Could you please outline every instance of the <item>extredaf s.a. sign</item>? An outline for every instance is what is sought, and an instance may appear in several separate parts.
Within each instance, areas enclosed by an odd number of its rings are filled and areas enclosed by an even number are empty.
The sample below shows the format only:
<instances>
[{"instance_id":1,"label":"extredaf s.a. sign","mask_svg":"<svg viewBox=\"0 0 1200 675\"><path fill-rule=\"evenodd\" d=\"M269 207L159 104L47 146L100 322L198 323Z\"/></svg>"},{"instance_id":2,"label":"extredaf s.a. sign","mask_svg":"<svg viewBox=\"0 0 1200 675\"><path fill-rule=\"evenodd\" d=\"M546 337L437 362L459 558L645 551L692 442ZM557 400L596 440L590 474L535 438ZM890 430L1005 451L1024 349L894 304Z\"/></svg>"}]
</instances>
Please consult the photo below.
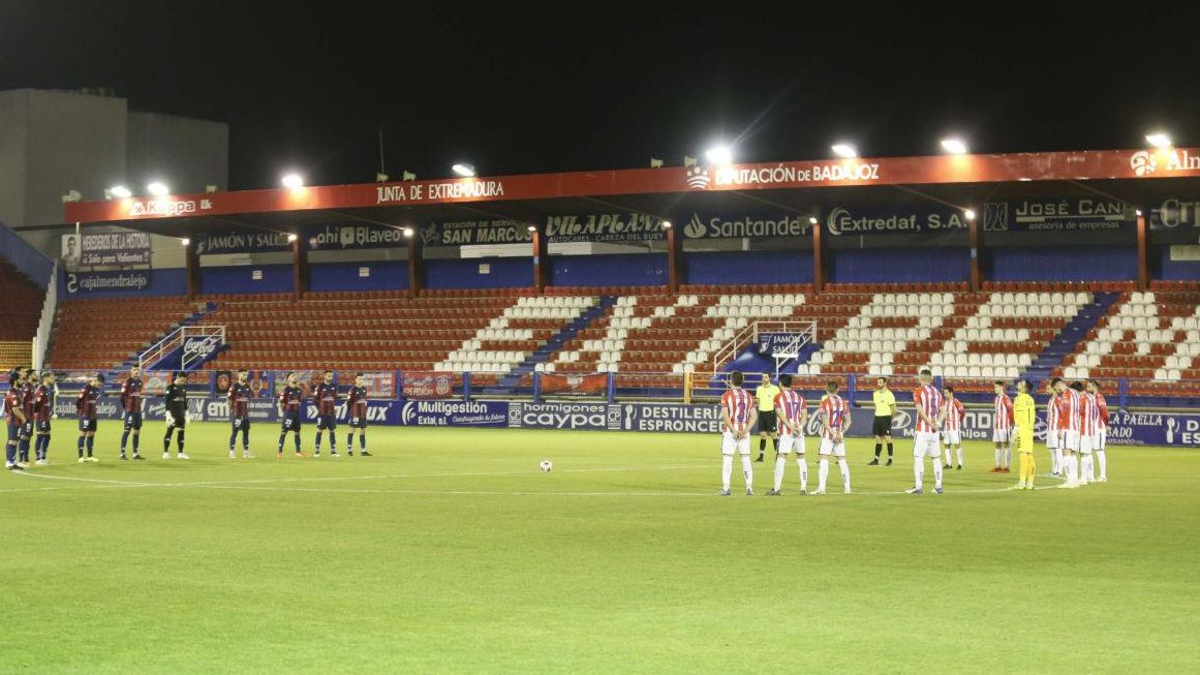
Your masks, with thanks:
<instances>
[{"instance_id":1,"label":"extredaf s.a. sign","mask_svg":"<svg viewBox=\"0 0 1200 675\"><path fill-rule=\"evenodd\" d=\"M851 208L839 206L833 208L825 218L826 230L832 235L838 236L847 234L864 235L930 233L960 231L966 231L968 224L963 211L955 209L922 207L889 209L883 208Z\"/></svg>"}]
</instances>

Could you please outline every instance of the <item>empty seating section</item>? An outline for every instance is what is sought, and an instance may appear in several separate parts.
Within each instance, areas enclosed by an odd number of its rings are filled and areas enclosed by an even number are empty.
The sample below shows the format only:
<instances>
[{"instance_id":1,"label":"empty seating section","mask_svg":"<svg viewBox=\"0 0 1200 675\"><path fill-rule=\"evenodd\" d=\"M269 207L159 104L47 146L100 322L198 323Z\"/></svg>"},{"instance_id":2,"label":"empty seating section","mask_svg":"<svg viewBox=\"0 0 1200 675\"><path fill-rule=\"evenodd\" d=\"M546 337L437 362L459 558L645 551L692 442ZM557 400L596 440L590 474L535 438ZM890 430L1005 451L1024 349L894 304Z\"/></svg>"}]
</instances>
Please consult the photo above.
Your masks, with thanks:
<instances>
[{"instance_id":1,"label":"empty seating section","mask_svg":"<svg viewBox=\"0 0 1200 675\"><path fill-rule=\"evenodd\" d=\"M1059 373L1068 378L1130 379L1130 395L1166 395L1186 389L1196 395L1193 382L1200 379L1200 282L1157 282L1155 290L1125 293L1065 361Z\"/></svg>"},{"instance_id":2,"label":"empty seating section","mask_svg":"<svg viewBox=\"0 0 1200 675\"><path fill-rule=\"evenodd\" d=\"M215 296L207 299L218 301L218 309L204 319L206 323L225 325L231 348L209 364L210 368L288 369L383 370L428 370L516 301L513 297L481 292L479 297L441 295L408 300L402 291L392 292L310 293L303 299L294 301L290 294L264 295Z\"/></svg>"},{"instance_id":3,"label":"empty seating section","mask_svg":"<svg viewBox=\"0 0 1200 675\"><path fill-rule=\"evenodd\" d=\"M6 373L13 368L21 366L28 366L31 364L32 350L30 341L20 341L18 342L0 342L0 372Z\"/></svg>"},{"instance_id":4,"label":"empty seating section","mask_svg":"<svg viewBox=\"0 0 1200 675\"><path fill-rule=\"evenodd\" d=\"M1011 380L1019 376L1079 312L1081 308L1092 302L1092 294L1083 292L995 292L988 294L975 315L966 317L964 325L956 328L948 338L941 352L933 355L930 364L934 370L950 377L958 377Z\"/></svg>"},{"instance_id":5,"label":"empty seating section","mask_svg":"<svg viewBox=\"0 0 1200 675\"><path fill-rule=\"evenodd\" d=\"M3 314L0 323L0 342L30 340L35 336L45 298L45 292L21 273L6 260L0 259L0 301L3 307Z\"/></svg>"},{"instance_id":6,"label":"empty seating section","mask_svg":"<svg viewBox=\"0 0 1200 675\"><path fill-rule=\"evenodd\" d=\"M519 298L516 303L506 307L500 315L490 319L486 326L478 328L473 335L465 339L433 367L438 371L507 374L567 324L576 319L588 308L596 305L600 299L593 297L541 296Z\"/></svg>"},{"instance_id":7,"label":"empty seating section","mask_svg":"<svg viewBox=\"0 0 1200 675\"><path fill-rule=\"evenodd\" d=\"M311 293L298 302L289 295L212 296L218 307L204 322L226 326L230 347L209 368L387 370L472 372L481 384L494 383L536 357L538 371L566 373L614 372L621 386L679 386L684 373L711 373L715 354L755 321L816 321L818 350L796 368L801 384L808 387L850 375L888 375L906 387L922 366L968 389L986 389L991 379L1011 380L1022 374L1095 296L1073 284L994 284L990 291L972 293L960 284L888 285L840 284L815 294L809 286L686 286L676 295L659 288L554 288L539 296L531 289L429 291L416 300L397 292ZM1140 379L1131 392L1161 391L1160 385L1200 380L1200 282L1162 284L1151 292L1122 291L1122 296L1056 372L1072 378ZM111 369L160 336L197 308L177 298L67 302L61 304L50 364L61 369ZM600 303L607 308L546 359L536 355L558 333Z\"/></svg>"},{"instance_id":8,"label":"empty seating section","mask_svg":"<svg viewBox=\"0 0 1200 675\"><path fill-rule=\"evenodd\" d=\"M202 304L190 303L179 297L147 297L137 298L94 300L65 300L59 304L48 361L53 368L64 370L108 370L128 360L176 327L182 320L200 310Z\"/></svg>"}]
</instances>

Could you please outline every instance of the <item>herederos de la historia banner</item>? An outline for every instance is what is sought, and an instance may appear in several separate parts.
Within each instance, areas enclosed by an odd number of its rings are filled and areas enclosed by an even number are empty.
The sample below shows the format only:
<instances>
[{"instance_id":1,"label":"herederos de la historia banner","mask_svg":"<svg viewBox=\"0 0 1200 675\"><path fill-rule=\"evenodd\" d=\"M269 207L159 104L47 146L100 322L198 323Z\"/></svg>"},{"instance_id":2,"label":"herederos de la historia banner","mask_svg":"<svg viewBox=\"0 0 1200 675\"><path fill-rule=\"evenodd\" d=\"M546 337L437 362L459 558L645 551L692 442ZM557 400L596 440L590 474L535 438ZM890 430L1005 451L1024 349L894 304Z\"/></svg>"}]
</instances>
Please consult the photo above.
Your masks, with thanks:
<instances>
[{"instance_id":1,"label":"herederos de la historia banner","mask_svg":"<svg viewBox=\"0 0 1200 675\"><path fill-rule=\"evenodd\" d=\"M379 425L400 426L509 428L719 434L721 424L720 410L717 405L666 403L617 403L562 401L533 402L438 400L373 400L369 402L368 422ZM1116 412L1111 414L1108 442L1111 446L1140 445L1200 448L1200 413ZM228 421L229 406L225 399L189 398L190 420L222 422ZM962 439L990 442L993 417L991 410L967 410ZM274 399L251 400L250 417L255 422L279 422ZM850 437L871 437L872 412L869 408L854 408ZM901 410L894 420L893 435L904 444L913 437L915 416L911 411ZM100 419L119 420L123 414L114 395L101 398L98 409ZM143 407L146 420L162 420L165 414L161 397L147 398ZM74 395L58 397L55 408L60 417L74 418ZM819 417L810 413L805 435L816 438L821 429ZM1034 437L1044 443L1045 425L1040 418ZM310 404L305 409L305 421L315 421L316 409ZM345 422L347 410L344 404L337 407L338 420Z\"/></svg>"},{"instance_id":2,"label":"herederos de la historia banner","mask_svg":"<svg viewBox=\"0 0 1200 675\"><path fill-rule=\"evenodd\" d=\"M151 263L151 239L149 233L130 231L120 232L71 234L63 235L61 240L62 256L71 265L88 267L104 266L147 265Z\"/></svg>"}]
</instances>

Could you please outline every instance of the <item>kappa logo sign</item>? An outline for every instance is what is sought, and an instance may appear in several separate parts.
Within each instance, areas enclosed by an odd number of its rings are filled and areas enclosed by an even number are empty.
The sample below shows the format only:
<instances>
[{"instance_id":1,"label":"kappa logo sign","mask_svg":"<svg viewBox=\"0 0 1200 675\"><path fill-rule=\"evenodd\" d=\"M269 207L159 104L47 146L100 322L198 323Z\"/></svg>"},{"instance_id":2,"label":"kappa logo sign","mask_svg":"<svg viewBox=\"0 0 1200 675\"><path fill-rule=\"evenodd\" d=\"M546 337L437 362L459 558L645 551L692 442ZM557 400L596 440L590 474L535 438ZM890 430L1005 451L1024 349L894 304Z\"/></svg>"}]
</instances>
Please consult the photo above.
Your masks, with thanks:
<instances>
[{"instance_id":1,"label":"kappa logo sign","mask_svg":"<svg viewBox=\"0 0 1200 675\"><path fill-rule=\"evenodd\" d=\"M178 216L196 212L198 210L196 201L192 200L137 200L130 206L129 216ZM211 208L211 204L206 199L198 206L202 209Z\"/></svg>"}]
</instances>

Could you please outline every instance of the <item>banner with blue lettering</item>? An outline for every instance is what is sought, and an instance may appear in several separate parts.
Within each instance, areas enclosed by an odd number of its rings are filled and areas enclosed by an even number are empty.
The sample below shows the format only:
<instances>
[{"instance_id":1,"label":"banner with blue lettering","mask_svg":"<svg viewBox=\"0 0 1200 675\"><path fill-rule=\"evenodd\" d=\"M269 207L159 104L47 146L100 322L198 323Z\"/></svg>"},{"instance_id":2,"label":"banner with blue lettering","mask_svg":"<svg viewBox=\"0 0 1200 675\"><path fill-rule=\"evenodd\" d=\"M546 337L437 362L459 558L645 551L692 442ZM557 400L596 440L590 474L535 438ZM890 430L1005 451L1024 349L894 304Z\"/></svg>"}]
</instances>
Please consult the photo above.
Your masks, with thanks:
<instances>
[{"instance_id":1,"label":"banner with blue lettering","mask_svg":"<svg viewBox=\"0 0 1200 675\"><path fill-rule=\"evenodd\" d=\"M1136 208L1120 200L1088 197L1087 198L1023 200L1007 202L991 202L983 204L982 223L983 232L1088 232L1118 230L1136 225Z\"/></svg>"}]
</instances>

